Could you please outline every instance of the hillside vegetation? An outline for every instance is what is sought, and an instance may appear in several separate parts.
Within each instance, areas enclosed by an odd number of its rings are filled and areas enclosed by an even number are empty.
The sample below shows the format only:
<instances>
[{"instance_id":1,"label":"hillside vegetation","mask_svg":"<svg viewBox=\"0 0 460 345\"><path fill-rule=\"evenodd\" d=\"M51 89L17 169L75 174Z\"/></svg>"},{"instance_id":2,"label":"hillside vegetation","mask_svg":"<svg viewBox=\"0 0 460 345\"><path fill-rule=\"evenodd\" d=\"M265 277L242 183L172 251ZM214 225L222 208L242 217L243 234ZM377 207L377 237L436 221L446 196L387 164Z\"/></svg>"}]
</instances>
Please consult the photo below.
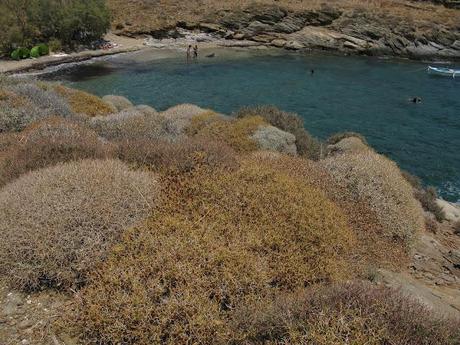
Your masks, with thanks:
<instances>
[{"instance_id":1,"label":"hillside vegetation","mask_svg":"<svg viewBox=\"0 0 460 345\"><path fill-rule=\"evenodd\" d=\"M442 317L404 293L374 283L371 274L380 268L399 270L409 260L415 240L425 231L425 218L435 218L414 196L425 187L412 188L395 163L377 153L357 133L343 133L323 143L309 134L298 115L267 106L243 108L232 117L186 103L160 112L151 107L131 104L126 98L111 95L101 98L57 84L26 80L0 79L0 282L13 290L30 294L57 293L68 301L45 327L29 331L38 343L93 344L399 344L456 344L460 341L459 322ZM9 322L0 325L0 336L3 328L17 327Z\"/></svg>"}]
</instances>

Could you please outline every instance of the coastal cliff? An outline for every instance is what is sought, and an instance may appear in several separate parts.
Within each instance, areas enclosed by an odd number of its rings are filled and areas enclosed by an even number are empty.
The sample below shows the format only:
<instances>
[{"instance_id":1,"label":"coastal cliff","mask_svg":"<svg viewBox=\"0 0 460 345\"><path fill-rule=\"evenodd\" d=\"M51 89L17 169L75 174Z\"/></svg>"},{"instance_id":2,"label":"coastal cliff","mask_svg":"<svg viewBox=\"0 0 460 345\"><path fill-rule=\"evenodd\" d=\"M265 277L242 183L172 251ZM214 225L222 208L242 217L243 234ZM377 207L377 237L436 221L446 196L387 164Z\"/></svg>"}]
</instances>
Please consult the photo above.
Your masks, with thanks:
<instances>
[{"instance_id":1,"label":"coastal cliff","mask_svg":"<svg viewBox=\"0 0 460 345\"><path fill-rule=\"evenodd\" d=\"M383 3L377 7L361 6L346 6L336 2L330 2L315 7L303 5L294 6L291 1L264 2L252 3L240 8L235 6L226 7L217 5L218 1L211 1L208 7L200 12L199 7L189 13L186 8L175 8L176 12L163 3L153 9L144 3L144 14L122 14L115 11L114 27L115 33L133 36L147 34L157 38L181 37L178 28L208 32L222 38L253 41L264 45L296 50L321 50L351 54L383 56L395 56L416 59L436 58L453 59L460 59L460 10L448 9L442 6L415 2L391 2L391 6ZM154 16L168 16L163 20L146 18L147 14Z\"/></svg>"}]
</instances>

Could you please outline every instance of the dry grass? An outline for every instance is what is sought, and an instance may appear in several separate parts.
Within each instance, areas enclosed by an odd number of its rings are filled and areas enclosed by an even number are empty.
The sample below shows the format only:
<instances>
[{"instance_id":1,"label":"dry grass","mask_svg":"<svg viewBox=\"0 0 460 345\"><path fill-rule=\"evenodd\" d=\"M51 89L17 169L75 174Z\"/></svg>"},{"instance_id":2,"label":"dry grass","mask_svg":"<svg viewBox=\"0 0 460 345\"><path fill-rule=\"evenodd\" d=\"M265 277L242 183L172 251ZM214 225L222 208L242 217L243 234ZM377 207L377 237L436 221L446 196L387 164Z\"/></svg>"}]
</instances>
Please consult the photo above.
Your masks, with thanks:
<instances>
[{"instance_id":1,"label":"dry grass","mask_svg":"<svg viewBox=\"0 0 460 345\"><path fill-rule=\"evenodd\" d=\"M93 160L82 161L62 164L32 172L5 186L0 193L0 235L2 239L0 246L0 273L8 278L11 285L24 290L32 290L43 287L75 288L84 283L86 275L105 257L108 248L120 238L121 232L144 218L155 204L158 194L157 181L151 173L130 171L127 166L118 161L110 160L101 161Z\"/></svg>"},{"instance_id":2,"label":"dry grass","mask_svg":"<svg viewBox=\"0 0 460 345\"><path fill-rule=\"evenodd\" d=\"M94 95L75 89L71 89L61 85L54 86L54 90L62 97L67 100L72 109L74 113L86 115L90 117L101 116L107 115L113 113L114 107L106 103L100 98Z\"/></svg>"},{"instance_id":3,"label":"dry grass","mask_svg":"<svg viewBox=\"0 0 460 345\"><path fill-rule=\"evenodd\" d=\"M49 118L30 125L24 131L17 135L0 157L0 185L3 185L27 172L53 165L60 162L64 162L88 158L106 158L110 156L111 146L103 143L98 138L96 133L74 122L60 118Z\"/></svg>"},{"instance_id":4,"label":"dry grass","mask_svg":"<svg viewBox=\"0 0 460 345\"><path fill-rule=\"evenodd\" d=\"M369 150L358 154L343 154L328 158L322 163L325 168L337 182L345 185L351 198L368 204L378 218L380 224L385 230L384 235L408 245L412 242L416 233L424 228L423 212L418 201L414 198L412 188L409 183L405 180L396 164L388 159Z\"/></svg>"},{"instance_id":5,"label":"dry grass","mask_svg":"<svg viewBox=\"0 0 460 345\"><path fill-rule=\"evenodd\" d=\"M460 341L460 325L458 321L447 320L433 315L430 310L419 303L391 289L377 286L368 283L354 282L300 291L292 294L280 294L270 302L257 300L244 306L234 314L233 326L238 335L239 343L258 344L308 344L327 345L360 344L379 345L383 344L402 345L440 344L453 345Z\"/></svg>"},{"instance_id":6,"label":"dry grass","mask_svg":"<svg viewBox=\"0 0 460 345\"><path fill-rule=\"evenodd\" d=\"M153 171L165 173L175 172L176 173L185 173L206 166L212 169L235 169L238 165L236 154L232 149L223 143L219 143L211 140L185 138L172 143L160 140L123 140L117 143L117 155L119 159L131 163L140 168L147 167Z\"/></svg>"},{"instance_id":7,"label":"dry grass","mask_svg":"<svg viewBox=\"0 0 460 345\"><path fill-rule=\"evenodd\" d=\"M115 247L112 255L92 277L89 285L83 290L77 319L86 341L100 343L149 344L155 343L170 344L211 344L228 343L232 338L229 321L234 311L252 300L269 301L272 294L278 291L289 291L319 282L328 282L350 277L351 272L346 259L353 243L353 236L341 211L318 190L249 159L237 171L197 170L187 177L170 175L164 205L142 226L136 228L126 234L123 242Z\"/></svg>"},{"instance_id":8,"label":"dry grass","mask_svg":"<svg viewBox=\"0 0 460 345\"><path fill-rule=\"evenodd\" d=\"M149 0L109 0L108 4L113 16L113 27L124 25L123 31L128 33L145 32L174 27L178 21L197 22L210 21L218 11L239 10L255 4L264 5L276 5L292 11L318 10L325 4L339 9L348 13L352 11L359 11L360 15L368 15L385 22L385 18L392 18L396 22L409 22L414 23L415 27L424 30L426 26L432 27L432 23L442 24L450 28L456 28L460 20L460 12L427 2L426 3L401 0L327 0L310 0L306 1L292 0L235 0L231 1L217 0L194 0L186 1L158 0L153 3Z\"/></svg>"}]
</instances>

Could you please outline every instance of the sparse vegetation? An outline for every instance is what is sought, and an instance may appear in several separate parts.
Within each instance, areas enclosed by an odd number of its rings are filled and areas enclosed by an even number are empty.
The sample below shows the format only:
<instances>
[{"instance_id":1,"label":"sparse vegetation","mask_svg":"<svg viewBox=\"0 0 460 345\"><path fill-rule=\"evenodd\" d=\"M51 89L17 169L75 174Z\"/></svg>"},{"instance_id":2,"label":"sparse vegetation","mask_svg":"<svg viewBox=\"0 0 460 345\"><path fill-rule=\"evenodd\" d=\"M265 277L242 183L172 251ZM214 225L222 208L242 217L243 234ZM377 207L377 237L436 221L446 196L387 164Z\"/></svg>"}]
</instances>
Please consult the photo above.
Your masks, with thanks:
<instances>
[{"instance_id":1,"label":"sparse vegetation","mask_svg":"<svg viewBox=\"0 0 460 345\"><path fill-rule=\"evenodd\" d=\"M310 135L305 129L303 121L297 114L285 112L274 106L257 106L255 107L246 107L241 109L235 114L237 118L244 118L250 116L260 116L270 124L282 130L292 134L296 137L296 145L298 154L310 159L317 160L321 158L322 145L320 141Z\"/></svg>"},{"instance_id":2,"label":"sparse vegetation","mask_svg":"<svg viewBox=\"0 0 460 345\"><path fill-rule=\"evenodd\" d=\"M460 339L459 323L431 315L428 309L416 301L386 287L377 287L369 283L355 282L311 289L290 294L279 294L270 302L257 300L244 306L235 312L233 326L240 338L251 344L310 344L329 345L350 343L351 344L387 344L404 345L435 344L456 344Z\"/></svg>"},{"instance_id":3,"label":"sparse vegetation","mask_svg":"<svg viewBox=\"0 0 460 345\"><path fill-rule=\"evenodd\" d=\"M334 134L327 139L327 144L330 145L334 145L338 143L344 139L353 137L357 138L361 140L363 144L368 145L366 138L362 135L358 133L354 132L340 132L342 133L338 133Z\"/></svg>"},{"instance_id":4,"label":"sparse vegetation","mask_svg":"<svg viewBox=\"0 0 460 345\"><path fill-rule=\"evenodd\" d=\"M157 180L151 173L130 171L127 166L118 161L108 160L104 161L84 160L54 166L32 172L5 186L0 192L0 233L2 240L0 246L0 274L9 277L10 284L21 289L32 290L44 287L51 287L64 289L78 287L84 282L89 271L103 260L108 250L120 238L122 231L142 220L154 205L158 196Z\"/></svg>"},{"instance_id":5,"label":"sparse vegetation","mask_svg":"<svg viewBox=\"0 0 460 345\"><path fill-rule=\"evenodd\" d=\"M435 217L438 222L442 222L445 218L445 214L441 207L437 204L438 194L434 187L424 187L421 180L417 177L413 175L406 171L403 171L403 175L406 180L410 183L414 190L414 195L416 199L420 202L424 210L432 213Z\"/></svg>"},{"instance_id":6,"label":"sparse vegetation","mask_svg":"<svg viewBox=\"0 0 460 345\"><path fill-rule=\"evenodd\" d=\"M412 188L409 183L405 180L396 164L388 159L371 151L367 151L359 154L342 154L325 159L323 165L337 182L345 185L352 198L366 203L375 211L379 221L384 230L383 236L388 236L409 246L416 233L424 228L424 220L422 210L418 202L414 199Z\"/></svg>"}]
</instances>

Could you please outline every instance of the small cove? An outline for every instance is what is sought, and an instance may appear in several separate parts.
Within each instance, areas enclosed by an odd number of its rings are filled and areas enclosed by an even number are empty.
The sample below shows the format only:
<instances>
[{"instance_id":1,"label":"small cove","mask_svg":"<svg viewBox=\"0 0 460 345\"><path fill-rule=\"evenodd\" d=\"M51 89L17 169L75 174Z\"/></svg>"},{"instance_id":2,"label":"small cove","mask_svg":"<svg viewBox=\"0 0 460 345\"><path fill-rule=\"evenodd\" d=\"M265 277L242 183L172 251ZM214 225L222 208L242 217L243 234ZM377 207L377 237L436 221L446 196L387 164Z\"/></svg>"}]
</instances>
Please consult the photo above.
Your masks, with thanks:
<instances>
[{"instance_id":1,"label":"small cove","mask_svg":"<svg viewBox=\"0 0 460 345\"><path fill-rule=\"evenodd\" d=\"M298 113L305 121L305 126L312 134L324 139L335 132L352 131L362 133L376 150L391 157L404 169L422 178L425 184L435 186L443 198L452 201L460 200L460 80L431 76L426 73L427 64L415 62L358 57L350 57L236 49L215 50L216 58L200 58L197 62L187 63L182 53L160 59L155 58L155 50L122 55L75 66L46 75L47 79L61 80L68 85L102 96L108 94L123 95L136 104L147 104L161 110L180 103L192 103L224 113L229 114L246 105L273 104L284 110ZM422 104L413 104L407 100L415 96L423 98Z\"/></svg>"}]
</instances>

